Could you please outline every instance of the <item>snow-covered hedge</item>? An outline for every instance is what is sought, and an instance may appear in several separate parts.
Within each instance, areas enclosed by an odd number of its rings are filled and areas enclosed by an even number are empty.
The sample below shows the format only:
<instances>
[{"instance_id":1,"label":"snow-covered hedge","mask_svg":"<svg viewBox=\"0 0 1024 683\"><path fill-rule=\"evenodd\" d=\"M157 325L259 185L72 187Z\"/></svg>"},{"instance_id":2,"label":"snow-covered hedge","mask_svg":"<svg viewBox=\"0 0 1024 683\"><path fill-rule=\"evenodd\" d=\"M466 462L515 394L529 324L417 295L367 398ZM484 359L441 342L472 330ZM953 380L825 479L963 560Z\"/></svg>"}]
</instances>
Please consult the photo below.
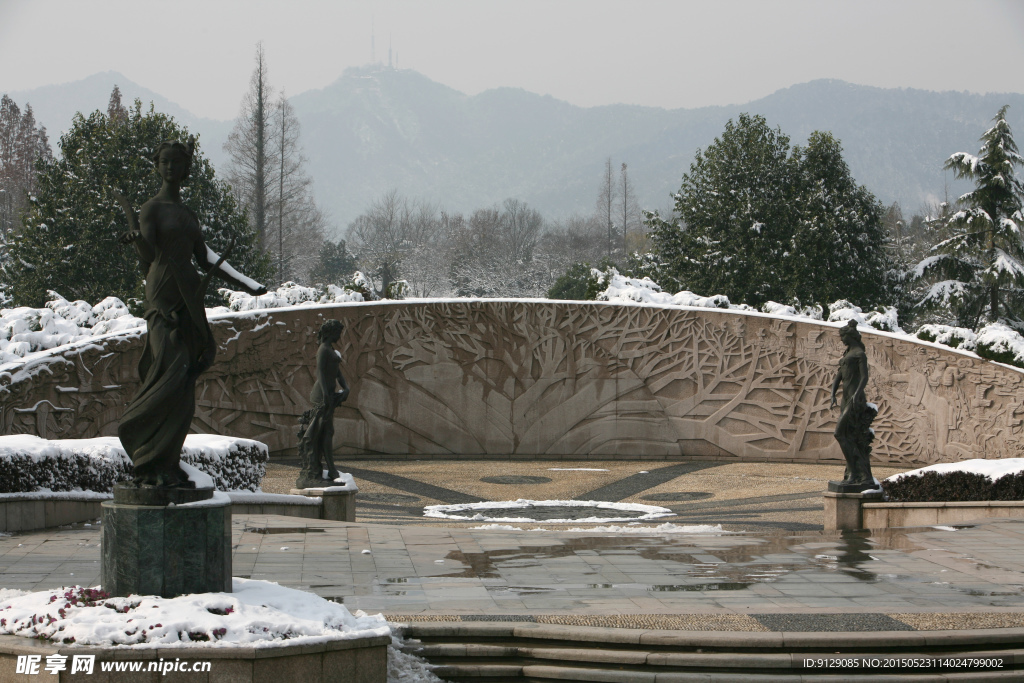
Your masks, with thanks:
<instances>
[{"instance_id":1,"label":"snow-covered hedge","mask_svg":"<svg viewBox=\"0 0 1024 683\"><path fill-rule=\"evenodd\" d=\"M602 301L632 302L749 311L758 311L747 304L732 304L726 295L701 296L689 291L679 292L673 295L663 292L660 286L649 278L632 278L621 275L614 267L603 271L593 268L592 275L605 288L596 298ZM860 325L870 326L880 330L898 333L904 333L899 326L895 307L885 307L881 310L865 312L847 300L839 300L829 305L828 322L844 322L854 320ZM769 314L799 317L814 321L822 321L824 311L819 307L804 307L799 310L793 306L770 301L762 306L761 311Z\"/></svg>"},{"instance_id":2,"label":"snow-covered hedge","mask_svg":"<svg viewBox=\"0 0 1024 683\"><path fill-rule=\"evenodd\" d=\"M1020 458L992 459L976 459L952 463L941 463L916 470L891 476L881 483L887 500L895 502L950 502L973 501L1024 501L1024 459Z\"/></svg>"},{"instance_id":3,"label":"snow-covered hedge","mask_svg":"<svg viewBox=\"0 0 1024 683\"><path fill-rule=\"evenodd\" d=\"M111 492L116 481L131 479L131 462L116 436L90 439L47 440L31 435L0 436L0 493L15 493L39 491L84 491ZM182 461L197 468L212 477L217 489L225 491L236 490L257 491L264 476L268 453L266 445L254 440L220 436L195 434L187 437L182 452Z\"/></svg>"}]
</instances>

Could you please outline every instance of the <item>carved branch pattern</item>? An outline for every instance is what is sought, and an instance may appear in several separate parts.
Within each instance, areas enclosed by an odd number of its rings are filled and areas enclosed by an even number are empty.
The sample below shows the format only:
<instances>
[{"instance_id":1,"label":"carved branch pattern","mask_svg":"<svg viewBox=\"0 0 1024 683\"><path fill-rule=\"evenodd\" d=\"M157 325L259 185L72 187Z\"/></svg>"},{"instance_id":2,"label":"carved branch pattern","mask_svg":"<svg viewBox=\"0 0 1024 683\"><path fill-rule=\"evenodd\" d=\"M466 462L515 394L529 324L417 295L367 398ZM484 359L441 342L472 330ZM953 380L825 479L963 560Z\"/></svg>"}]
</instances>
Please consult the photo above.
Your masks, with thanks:
<instances>
[{"instance_id":1,"label":"carved branch pattern","mask_svg":"<svg viewBox=\"0 0 1024 683\"><path fill-rule=\"evenodd\" d=\"M317 329L324 318L337 317L346 327L339 345L352 395L336 412L336 445L340 453L479 454L632 454L678 456L716 455L765 460L842 462L833 434L837 411L830 408L830 387L843 348L835 327L728 311L663 309L643 306L497 301L361 304L240 314L213 322L221 347L216 364L199 379L194 430L259 439L277 453L295 448L298 417L309 405ZM1024 384L1019 371L923 343L865 332L871 378L867 397L879 406L872 460L879 464L914 465L979 457L1020 457L1024 452ZM51 438L82 438L114 434L122 410L139 385L135 369L143 346L139 335L127 335L57 352L50 359L0 373L0 430L4 433L32 433Z\"/></svg>"}]
</instances>

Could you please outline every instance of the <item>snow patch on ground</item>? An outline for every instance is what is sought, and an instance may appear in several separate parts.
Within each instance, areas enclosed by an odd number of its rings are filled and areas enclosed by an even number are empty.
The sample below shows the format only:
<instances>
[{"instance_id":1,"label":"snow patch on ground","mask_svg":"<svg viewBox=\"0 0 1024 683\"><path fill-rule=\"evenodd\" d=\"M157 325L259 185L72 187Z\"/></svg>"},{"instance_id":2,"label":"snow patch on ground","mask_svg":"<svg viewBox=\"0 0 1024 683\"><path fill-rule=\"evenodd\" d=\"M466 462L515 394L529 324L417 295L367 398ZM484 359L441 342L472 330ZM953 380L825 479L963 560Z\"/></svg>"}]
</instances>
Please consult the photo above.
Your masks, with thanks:
<instances>
[{"instance_id":1,"label":"snow patch on ground","mask_svg":"<svg viewBox=\"0 0 1024 683\"><path fill-rule=\"evenodd\" d=\"M452 519L466 521L497 522L512 522L516 523L531 522L548 524L569 523L591 523L647 520L676 515L670 509L657 506L629 503L616 503L600 501L550 500L540 501L524 499L513 501L490 501L471 503L425 506L424 516L433 518ZM519 509L525 511L543 507L587 507L604 510L617 510L644 513L636 517L614 517L608 516L571 519L549 519L539 520L529 517L495 517L487 514L487 510L504 509Z\"/></svg>"},{"instance_id":2,"label":"snow patch on ground","mask_svg":"<svg viewBox=\"0 0 1024 683\"><path fill-rule=\"evenodd\" d=\"M720 524L714 525L678 525L671 523L663 523L656 526L626 526L614 525L590 527L578 527L563 529L556 529L534 528L529 531L559 533L577 533L586 532L632 534L715 534L742 533L725 531ZM470 530L524 531L521 527L499 524L487 524L470 528Z\"/></svg>"},{"instance_id":3,"label":"snow patch on ground","mask_svg":"<svg viewBox=\"0 0 1024 683\"><path fill-rule=\"evenodd\" d=\"M608 472L608 469L596 468L548 468L548 471L580 471L603 472Z\"/></svg>"},{"instance_id":4,"label":"snow patch on ground","mask_svg":"<svg viewBox=\"0 0 1024 683\"><path fill-rule=\"evenodd\" d=\"M431 671L431 665L424 659L412 654L403 652L402 648L407 647L411 642L392 635L392 644L388 649L387 672L387 683L446 683Z\"/></svg>"}]
</instances>

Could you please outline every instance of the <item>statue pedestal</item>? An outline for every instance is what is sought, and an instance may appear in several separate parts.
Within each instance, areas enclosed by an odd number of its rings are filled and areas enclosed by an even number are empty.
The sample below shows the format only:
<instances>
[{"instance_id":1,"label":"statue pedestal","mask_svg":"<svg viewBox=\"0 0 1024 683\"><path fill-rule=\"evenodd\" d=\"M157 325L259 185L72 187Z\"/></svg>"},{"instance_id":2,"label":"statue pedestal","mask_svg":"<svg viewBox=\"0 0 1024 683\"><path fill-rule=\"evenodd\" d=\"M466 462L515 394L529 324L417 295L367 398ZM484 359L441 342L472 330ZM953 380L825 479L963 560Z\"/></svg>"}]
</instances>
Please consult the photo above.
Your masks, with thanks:
<instances>
[{"instance_id":1,"label":"statue pedestal","mask_svg":"<svg viewBox=\"0 0 1024 683\"><path fill-rule=\"evenodd\" d=\"M333 487L315 488L291 489L290 494L295 495L301 495L309 497L318 497L322 498L321 509L321 519L338 521L355 522L355 496L358 490L354 487L332 486Z\"/></svg>"},{"instance_id":2,"label":"statue pedestal","mask_svg":"<svg viewBox=\"0 0 1024 683\"><path fill-rule=\"evenodd\" d=\"M117 487L113 501L102 503L102 532L101 589L114 596L157 595L167 598L185 594L213 592L231 592L231 502L223 495L223 500L212 498L213 489L149 490ZM167 504L137 504L166 498L181 497L194 501L181 504L169 500Z\"/></svg>"},{"instance_id":3,"label":"statue pedestal","mask_svg":"<svg viewBox=\"0 0 1024 683\"><path fill-rule=\"evenodd\" d=\"M883 495L881 491L877 491L850 493L844 493L833 491L825 491L824 496L824 530L852 531L863 528L862 504L866 502L873 502L880 501Z\"/></svg>"}]
</instances>

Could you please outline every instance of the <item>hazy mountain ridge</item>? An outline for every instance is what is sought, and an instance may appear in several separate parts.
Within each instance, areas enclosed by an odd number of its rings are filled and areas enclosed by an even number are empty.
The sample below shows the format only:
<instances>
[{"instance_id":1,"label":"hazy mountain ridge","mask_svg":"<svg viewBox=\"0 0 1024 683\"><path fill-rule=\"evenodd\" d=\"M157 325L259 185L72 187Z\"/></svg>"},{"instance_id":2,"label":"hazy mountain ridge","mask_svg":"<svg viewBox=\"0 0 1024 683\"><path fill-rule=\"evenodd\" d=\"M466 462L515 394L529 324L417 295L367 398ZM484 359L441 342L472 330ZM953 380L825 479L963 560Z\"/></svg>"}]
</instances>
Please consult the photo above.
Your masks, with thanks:
<instances>
[{"instance_id":1,"label":"hazy mountain ridge","mask_svg":"<svg viewBox=\"0 0 1024 683\"><path fill-rule=\"evenodd\" d=\"M941 198L948 179L952 198L967 188L942 172L943 161L956 151L976 152L979 138L1000 106L1010 104L1010 124L1024 136L1024 96L873 88L831 79L791 86L748 104L673 110L622 104L585 108L516 88L497 88L470 97L411 70L366 67L349 69L330 86L290 98L302 127L302 141L318 199L342 231L375 198L392 188L456 211L468 211L512 197L522 198L550 219L593 210L605 159L611 156L616 174L625 161L642 207L667 208L696 152L722 133L726 121L742 112L759 113L789 136L793 145L803 144L812 130L830 130L841 141L854 177L886 203L899 199L906 213L916 211L927 198ZM110 71L75 83L10 94L21 107L28 100L56 143L56 133L70 124L70 111L104 109L115 81L121 88L126 103L139 96L201 135L202 148L217 168L225 162L221 147L233 123L199 118Z\"/></svg>"}]
</instances>

